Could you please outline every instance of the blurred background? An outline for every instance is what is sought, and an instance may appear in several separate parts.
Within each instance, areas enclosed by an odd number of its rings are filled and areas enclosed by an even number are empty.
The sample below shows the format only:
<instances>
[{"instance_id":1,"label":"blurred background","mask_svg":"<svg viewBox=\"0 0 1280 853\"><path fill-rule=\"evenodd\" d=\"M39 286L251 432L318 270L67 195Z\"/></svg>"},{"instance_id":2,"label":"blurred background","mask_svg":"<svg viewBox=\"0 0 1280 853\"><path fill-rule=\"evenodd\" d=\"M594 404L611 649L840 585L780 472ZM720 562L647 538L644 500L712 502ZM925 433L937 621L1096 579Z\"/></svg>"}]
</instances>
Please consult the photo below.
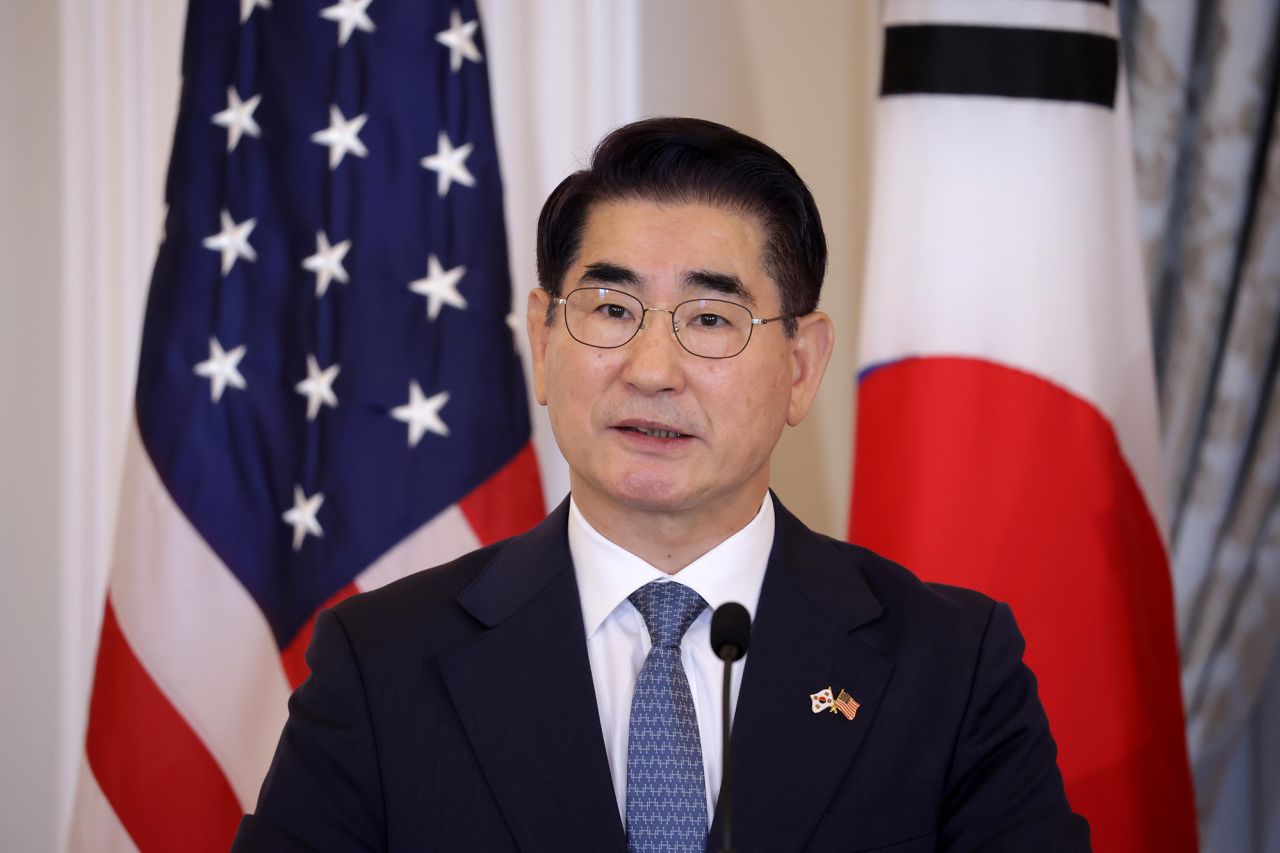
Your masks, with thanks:
<instances>
[{"instance_id":1,"label":"blurred background","mask_svg":"<svg viewBox=\"0 0 1280 853\"><path fill-rule=\"evenodd\" d=\"M156 0L62 0L56 3L8 3L0 40L0 259L0 558L9 590L0 607L0 676L5 684L0 759L0 848L53 851L67 843L115 529L147 290L164 219L164 188L179 101L184 5ZM1192 762L1204 850L1280 850L1280 384L1280 155L1274 154L1279 17L1272 2L1128 2L1118 5L1131 94L1140 222L1168 483L1171 551ZM648 114L694 115L720 121L766 141L791 161L813 190L826 227L831 259L821 307L835 318L838 343L815 410L801 427L788 431L774 460L774 487L809 526L842 539L849 519L858 328L873 162L872 143L883 39L879 3L842 0L704 0L490 0L480 3L501 168L515 305L534 284L533 228L544 197L609 128ZM532 412L546 505L562 498L568 481L540 411Z\"/></svg>"}]
</instances>

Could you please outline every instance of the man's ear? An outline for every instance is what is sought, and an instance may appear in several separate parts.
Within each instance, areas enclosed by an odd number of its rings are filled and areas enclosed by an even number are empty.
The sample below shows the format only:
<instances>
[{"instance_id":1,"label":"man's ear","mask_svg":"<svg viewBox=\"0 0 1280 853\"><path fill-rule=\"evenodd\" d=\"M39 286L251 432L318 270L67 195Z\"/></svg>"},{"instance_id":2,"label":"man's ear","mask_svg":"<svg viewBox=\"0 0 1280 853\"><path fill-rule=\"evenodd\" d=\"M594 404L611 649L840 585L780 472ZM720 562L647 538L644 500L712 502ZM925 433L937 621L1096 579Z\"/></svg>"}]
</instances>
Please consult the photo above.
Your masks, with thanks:
<instances>
[{"instance_id":1,"label":"man's ear","mask_svg":"<svg viewBox=\"0 0 1280 853\"><path fill-rule=\"evenodd\" d=\"M546 350L551 330L547 323L547 315L551 297L547 291L540 287L534 287L528 294L527 304L526 325L530 346L532 361L533 391L539 404L545 406L547 402L545 387L545 364Z\"/></svg>"},{"instance_id":2,"label":"man's ear","mask_svg":"<svg viewBox=\"0 0 1280 853\"><path fill-rule=\"evenodd\" d=\"M796 426L805 418L814 400L832 353L834 342L834 328L829 316L821 312L814 312L797 318L797 332L792 341L792 353L793 375L787 422L788 426Z\"/></svg>"}]
</instances>

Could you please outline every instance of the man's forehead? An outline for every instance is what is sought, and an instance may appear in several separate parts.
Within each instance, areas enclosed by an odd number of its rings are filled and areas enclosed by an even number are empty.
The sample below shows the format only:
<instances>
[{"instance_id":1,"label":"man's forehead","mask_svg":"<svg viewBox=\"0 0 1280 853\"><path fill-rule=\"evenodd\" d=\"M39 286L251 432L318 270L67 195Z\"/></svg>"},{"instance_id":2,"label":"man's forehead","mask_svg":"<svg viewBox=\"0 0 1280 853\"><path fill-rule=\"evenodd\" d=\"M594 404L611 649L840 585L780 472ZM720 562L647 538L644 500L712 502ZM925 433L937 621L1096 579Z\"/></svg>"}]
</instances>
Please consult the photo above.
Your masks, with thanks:
<instances>
[{"instance_id":1,"label":"man's forehead","mask_svg":"<svg viewBox=\"0 0 1280 853\"><path fill-rule=\"evenodd\" d=\"M673 284L685 291L713 291L753 305L777 288L763 267L763 229L757 217L739 211L701 203L660 203L643 200L597 202L588 211L575 269L571 271L569 286L620 285L642 297L648 292Z\"/></svg>"},{"instance_id":2,"label":"man's forehead","mask_svg":"<svg viewBox=\"0 0 1280 853\"><path fill-rule=\"evenodd\" d=\"M694 218L718 222L751 234L754 240L759 241L764 237L764 224L760 217L739 207L698 200L665 201L640 198L623 198L594 201L587 207L584 224L584 231L590 231L594 225L598 234L608 234L613 231L607 225L624 219L630 224L661 221L671 219L689 219Z\"/></svg>"}]
</instances>

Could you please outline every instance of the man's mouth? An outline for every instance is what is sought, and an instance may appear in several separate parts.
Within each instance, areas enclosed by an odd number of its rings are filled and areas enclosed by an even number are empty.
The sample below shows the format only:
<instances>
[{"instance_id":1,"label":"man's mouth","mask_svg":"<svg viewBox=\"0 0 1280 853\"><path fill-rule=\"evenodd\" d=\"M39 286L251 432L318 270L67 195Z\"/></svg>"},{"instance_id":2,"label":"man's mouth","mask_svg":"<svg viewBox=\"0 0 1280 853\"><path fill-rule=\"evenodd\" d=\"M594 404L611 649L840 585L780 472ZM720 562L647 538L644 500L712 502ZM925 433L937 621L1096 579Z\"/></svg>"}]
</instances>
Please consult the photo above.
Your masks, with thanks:
<instances>
[{"instance_id":1,"label":"man's mouth","mask_svg":"<svg viewBox=\"0 0 1280 853\"><path fill-rule=\"evenodd\" d=\"M640 433L649 436L659 438L677 438L684 437L682 433L661 429L654 429L638 427L623 427L623 429Z\"/></svg>"},{"instance_id":2,"label":"man's mouth","mask_svg":"<svg viewBox=\"0 0 1280 853\"><path fill-rule=\"evenodd\" d=\"M621 431L634 433L648 437L660 439L681 439L692 438L692 436L670 427L670 425L658 424L651 422L640 422L633 421L616 424L614 428Z\"/></svg>"}]
</instances>

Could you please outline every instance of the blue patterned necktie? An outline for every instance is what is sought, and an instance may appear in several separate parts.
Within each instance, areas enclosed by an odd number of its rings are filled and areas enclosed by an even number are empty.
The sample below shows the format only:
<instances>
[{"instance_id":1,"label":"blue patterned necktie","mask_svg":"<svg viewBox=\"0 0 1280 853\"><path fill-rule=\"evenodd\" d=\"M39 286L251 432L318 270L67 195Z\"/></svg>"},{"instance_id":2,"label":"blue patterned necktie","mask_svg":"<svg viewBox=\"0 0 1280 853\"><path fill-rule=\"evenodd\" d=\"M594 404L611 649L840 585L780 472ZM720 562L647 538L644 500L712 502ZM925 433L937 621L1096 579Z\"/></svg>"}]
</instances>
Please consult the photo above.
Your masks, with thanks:
<instances>
[{"instance_id":1,"label":"blue patterned necktie","mask_svg":"<svg viewBox=\"0 0 1280 853\"><path fill-rule=\"evenodd\" d=\"M703 853L707 836L707 810L702 754L697 718L680 653L681 638L707 604L694 590L675 582L654 581L635 591L629 598L645 620L653 644L638 676L632 702L629 730L626 807L628 846L630 853Z\"/></svg>"}]
</instances>

